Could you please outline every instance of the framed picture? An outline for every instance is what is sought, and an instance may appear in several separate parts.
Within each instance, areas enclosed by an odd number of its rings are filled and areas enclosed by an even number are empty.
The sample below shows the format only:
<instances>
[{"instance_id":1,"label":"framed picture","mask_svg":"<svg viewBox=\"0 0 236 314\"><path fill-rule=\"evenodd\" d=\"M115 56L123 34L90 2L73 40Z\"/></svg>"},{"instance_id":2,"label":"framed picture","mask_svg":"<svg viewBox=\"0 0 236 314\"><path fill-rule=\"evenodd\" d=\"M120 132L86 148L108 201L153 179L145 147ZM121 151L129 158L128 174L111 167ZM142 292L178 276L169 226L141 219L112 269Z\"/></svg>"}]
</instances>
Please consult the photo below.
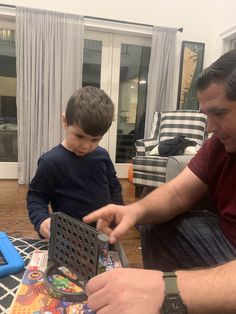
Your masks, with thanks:
<instances>
[{"instance_id":1,"label":"framed picture","mask_svg":"<svg viewBox=\"0 0 236 314\"><path fill-rule=\"evenodd\" d=\"M197 110L199 107L199 105L197 97L197 93L195 85L195 81L199 74L201 73L203 66L205 44L200 42L183 41L182 43L180 63L179 83L177 103L177 109L182 110Z\"/></svg>"}]
</instances>

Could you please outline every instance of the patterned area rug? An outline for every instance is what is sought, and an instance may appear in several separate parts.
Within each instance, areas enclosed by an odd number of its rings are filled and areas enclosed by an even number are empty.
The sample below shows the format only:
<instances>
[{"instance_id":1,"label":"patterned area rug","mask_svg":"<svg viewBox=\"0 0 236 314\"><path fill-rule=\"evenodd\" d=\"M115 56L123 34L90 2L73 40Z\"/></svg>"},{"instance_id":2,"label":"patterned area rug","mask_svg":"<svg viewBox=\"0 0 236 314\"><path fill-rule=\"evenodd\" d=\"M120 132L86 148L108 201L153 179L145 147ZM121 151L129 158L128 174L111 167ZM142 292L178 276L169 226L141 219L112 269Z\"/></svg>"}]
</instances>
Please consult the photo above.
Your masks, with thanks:
<instances>
[{"instance_id":1,"label":"patterned area rug","mask_svg":"<svg viewBox=\"0 0 236 314\"><path fill-rule=\"evenodd\" d=\"M22 277L24 273L24 270L19 273L5 277L0 279L0 313L7 314L14 297L16 293ZM25 261L26 266L29 262L33 251L38 250L48 250L48 242L41 240L36 239L18 238L9 236L10 239L15 247L19 252Z\"/></svg>"}]
</instances>

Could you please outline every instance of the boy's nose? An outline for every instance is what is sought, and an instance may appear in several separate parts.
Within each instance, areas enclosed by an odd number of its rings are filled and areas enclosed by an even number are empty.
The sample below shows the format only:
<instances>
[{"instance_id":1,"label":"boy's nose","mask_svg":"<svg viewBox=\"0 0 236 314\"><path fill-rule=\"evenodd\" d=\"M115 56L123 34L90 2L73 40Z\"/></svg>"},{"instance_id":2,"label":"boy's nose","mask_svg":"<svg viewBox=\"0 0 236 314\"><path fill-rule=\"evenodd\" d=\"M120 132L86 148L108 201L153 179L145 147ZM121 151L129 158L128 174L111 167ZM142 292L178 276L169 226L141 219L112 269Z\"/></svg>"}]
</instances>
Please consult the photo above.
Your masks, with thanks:
<instances>
[{"instance_id":1,"label":"boy's nose","mask_svg":"<svg viewBox=\"0 0 236 314\"><path fill-rule=\"evenodd\" d=\"M88 141L83 141L83 143L81 143L80 148L81 148L86 151L87 150L89 150L90 146L90 142Z\"/></svg>"}]
</instances>

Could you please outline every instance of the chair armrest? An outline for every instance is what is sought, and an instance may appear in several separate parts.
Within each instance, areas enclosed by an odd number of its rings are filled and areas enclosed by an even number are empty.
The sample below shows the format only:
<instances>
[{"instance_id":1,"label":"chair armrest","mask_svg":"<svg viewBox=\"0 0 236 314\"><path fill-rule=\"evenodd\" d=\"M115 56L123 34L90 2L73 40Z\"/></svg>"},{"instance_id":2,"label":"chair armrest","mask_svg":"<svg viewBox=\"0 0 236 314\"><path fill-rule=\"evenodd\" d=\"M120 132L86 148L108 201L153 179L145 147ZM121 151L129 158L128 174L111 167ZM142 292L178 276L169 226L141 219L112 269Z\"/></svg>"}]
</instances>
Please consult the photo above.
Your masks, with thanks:
<instances>
[{"instance_id":1,"label":"chair armrest","mask_svg":"<svg viewBox=\"0 0 236 314\"><path fill-rule=\"evenodd\" d=\"M150 138L146 138L148 139L140 139L136 140L135 144L136 148L136 156L143 156L147 155L149 151L150 151L159 143L158 139Z\"/></svg>"},{"instance_id":2,"label":"chair armrest","mask_svg":"<svg viewBox=\"0 0 236 314\"><path fill-rule=\"evenodd\" d=\"M188 163L194 155L181 155L179 156L169 156L168 158L166 172L166 183L175 177L186 167Z\"/></svg>"},{"instance_id":3,"label":"chair armrest","mask_svg":"<svg viewBox=\"0 0 236 314\"><path fill-rule=\"evenodd\" d=\"M183 155L179 156L171 156L169 157L167 162L166 177L166 183L175 177L186 167L188 163L194 155ZM206 209L216 214L217 210L215 205L211 198L210 194L208 193L191 209L200 210L204 210Z\"/></svg>"}]
</instances>

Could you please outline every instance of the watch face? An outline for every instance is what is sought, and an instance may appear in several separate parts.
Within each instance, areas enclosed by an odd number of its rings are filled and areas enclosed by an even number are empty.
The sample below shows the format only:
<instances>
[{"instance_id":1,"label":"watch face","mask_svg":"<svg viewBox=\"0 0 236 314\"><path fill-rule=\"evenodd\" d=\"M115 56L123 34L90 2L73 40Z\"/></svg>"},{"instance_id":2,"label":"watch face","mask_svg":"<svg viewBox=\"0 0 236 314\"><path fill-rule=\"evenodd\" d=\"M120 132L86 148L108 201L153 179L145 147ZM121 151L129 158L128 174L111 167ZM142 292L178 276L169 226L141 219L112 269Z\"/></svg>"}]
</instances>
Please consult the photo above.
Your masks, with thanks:
<instances>
[{"instance_id":1,"label":"watch face","mask_svg":"<svg viewBox=\"0 0 236 314\"><path fill-rule=\"evenodd\" d=\"M187 309L180 296L178 295L180 294L171 294L173 295L168 295L166 296L162 305L161 314L187 314Z\"/></svg>"}]
</instances>

